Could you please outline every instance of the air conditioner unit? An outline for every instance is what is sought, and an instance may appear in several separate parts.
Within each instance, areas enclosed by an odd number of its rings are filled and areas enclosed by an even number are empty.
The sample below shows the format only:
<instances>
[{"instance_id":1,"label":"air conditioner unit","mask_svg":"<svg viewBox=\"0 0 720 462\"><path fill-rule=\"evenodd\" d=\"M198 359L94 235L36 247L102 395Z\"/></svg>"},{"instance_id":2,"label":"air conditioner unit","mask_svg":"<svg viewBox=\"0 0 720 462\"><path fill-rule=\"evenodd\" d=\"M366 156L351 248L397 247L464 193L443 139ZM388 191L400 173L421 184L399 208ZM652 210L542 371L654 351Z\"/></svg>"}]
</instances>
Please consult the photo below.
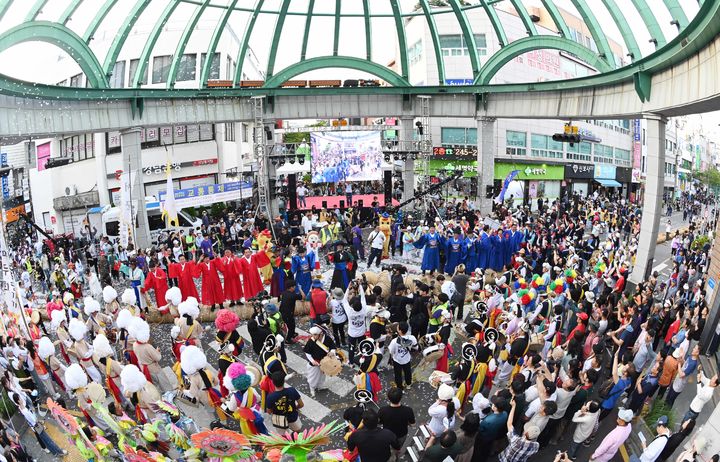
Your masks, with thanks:
<instances>
[{"instance_id":1,"label":"air conditioner unit","mask_svg":"<svg viewBox=\"0 0 720 462\"><path fill-rule=\"evenodd\" d=\"M65 194L66 196L70 196L77 195L77 186L75 185L70 185L65 188Z\"/></svg>"}]
</instances>

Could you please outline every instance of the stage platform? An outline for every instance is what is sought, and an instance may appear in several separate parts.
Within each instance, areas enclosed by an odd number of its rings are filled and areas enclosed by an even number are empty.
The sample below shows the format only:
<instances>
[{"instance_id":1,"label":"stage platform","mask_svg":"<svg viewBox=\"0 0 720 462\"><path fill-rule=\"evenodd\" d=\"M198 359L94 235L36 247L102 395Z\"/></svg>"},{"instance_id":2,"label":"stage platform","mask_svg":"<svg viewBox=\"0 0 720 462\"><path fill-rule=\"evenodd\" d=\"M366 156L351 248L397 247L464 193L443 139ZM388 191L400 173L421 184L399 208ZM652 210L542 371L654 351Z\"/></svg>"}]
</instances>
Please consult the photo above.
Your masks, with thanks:
<instances>
[{"instance_id":1,"label":"stage platform","mask_svg":"<svg viewBox=\"0 0 720 462\"><path fill-rule=\"evenodd\" d=\"M350 206L344 202L346 202L345 196L308 196L306 199L306 206L301 208L298 202L298 210L310 210L314 205L318 211L323 208L323 201L327 203L327 208L332 209L338 208L341 206L340 201L342 201L346 208ZM384 194L379 194L375 195L371 194L365 195L353 195L353 207L358 207L359 201L363 201L363 207L370 207L373 201L376 200L382 205L384 205ZM397 205L400 203L394 199L392 201L392 205Z\"/></svg>"}]
</instances>

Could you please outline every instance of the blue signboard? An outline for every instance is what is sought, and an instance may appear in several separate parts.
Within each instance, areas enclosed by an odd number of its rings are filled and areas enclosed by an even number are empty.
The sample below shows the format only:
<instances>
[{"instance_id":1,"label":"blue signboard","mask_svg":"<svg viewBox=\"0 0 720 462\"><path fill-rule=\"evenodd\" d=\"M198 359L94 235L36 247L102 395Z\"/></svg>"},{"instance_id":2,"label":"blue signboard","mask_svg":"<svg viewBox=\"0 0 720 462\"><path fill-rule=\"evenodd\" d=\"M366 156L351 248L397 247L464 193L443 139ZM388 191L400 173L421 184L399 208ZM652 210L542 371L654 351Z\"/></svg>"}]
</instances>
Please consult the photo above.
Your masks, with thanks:
<instances>
[{"instance_id":1,"label":"blue signboard","mask_svg":"<svg viewBox=\"0 0 720 462\"><path fill-rule=\"evenodd\" d=\"M616 177L616 166L607 164L596 164L595 167L594 178L599 179L610 179L614 180Z\"/></svg>"},{"instance_id":2,"label":"blue signboard","mask_svg":"<svg viewBox=\"0 0 720 462\"><path fill-rule=\"evenodd\" d=\"M708 280L707 284L710 291L714 291L716 283L714 279L712 278L708 278Z\"/></svg>"},{"instance_id":3,"label":"blue signboard","mask_svg":"<svg viewBox=\"0 0 720 462\"><path fill-rule=\"evenodd\" d=\"M641 140L641 123L640 119L634 119L633 122L633 138L635 142L640 142Z\"/></svg>"},{"instance_id":4,"label":"blue signboard","mask_svg":"<svg viewBox=\"0 0 720 462\"><path fill-rule=\"evenodd\" d=\"M10 190L9 179L7 175L1 178L2 195L3 199L10 199ZM0 155L0 167L7 167L7 153L3 152Z\"/></svg>"},{"instance_id":5,"label":"blue signboard","mask_svg":"<svg viewBox=\"0 0 720 462\"><path fill-rule=\"evenodd\" d=\"M200 197L245 190L252 190L252 182L249 181L235 182L198 186L191 188L175 190L175 200L187 199L196 197ZM162 202L167 194L166 191L161 190L159 193L159 200Z\"/></svg>"},{"instance_id":6,"label":"blue signboard","mask_svg":"<svg viewBox=\"0 0 720 462\"><path fill-rule=\"evenodd\" d=\"M452 86L472 85L474 83L474 79L445 79L445 85Z\"/></svg>"}]
</instances>

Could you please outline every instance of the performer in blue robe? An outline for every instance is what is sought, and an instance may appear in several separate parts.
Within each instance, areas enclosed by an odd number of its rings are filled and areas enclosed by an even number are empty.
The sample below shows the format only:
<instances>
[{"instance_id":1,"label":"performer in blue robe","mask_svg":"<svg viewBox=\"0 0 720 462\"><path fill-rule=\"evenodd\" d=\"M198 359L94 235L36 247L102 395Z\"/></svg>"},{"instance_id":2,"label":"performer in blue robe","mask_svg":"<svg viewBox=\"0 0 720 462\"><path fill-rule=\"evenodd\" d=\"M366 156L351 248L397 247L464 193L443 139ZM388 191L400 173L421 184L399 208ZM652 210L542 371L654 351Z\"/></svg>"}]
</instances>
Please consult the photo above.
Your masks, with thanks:
<instances>
[{"instance_id":1,"label":"performer in blue robe","mask_svg":"<svg viewBox=\"0 0 720 462\"><path fill-rule=\"evenodd\" d=\"M473 233L466 241L467 256L466 261L466 267L470 270L468 271L473 271L477 268L479 268L479 249L480 243L475 233Z\"/></svg>"},{"instance_id":2,"label":"performer in blue robe","mask_svg":"<svg viewBox=\"0 0 720 462\"><path fill-rule=\"evenodd\" d=\"M503 256L501 235L496 231L490 236L491 249L489 255L489 263L491 268L496 271L502 271L503 267Z\"/></svg>"},{"instance_id":3,"label":"performer in blue robe","mask_svg":"<svg viewBox=\"0 0 720 462\"><path fill-rule=\"evenodd\" d=\"M479 240L478 263L478 267L484 270L490 268L490 262L491 242L490 237L488 233L489 227L485 225L482 232L480 233Z\"/></svg>"},{"instance_id":4,"label":"performer in blue robe","mask_svg":"<svg viewBox=\"0 0 720 462\"><path fill-rule=\"evenodd\" d=\"M292 258L291 272L294 274L296 285L296 293L300 293L301 288L305 296L309 298L312 280L312 272L315 266L315 253L313 252L307 254L304 247L300 246L298 249L298 254Z\"/></svg>"},{"instance_id":5,"label":"performer in blue robe","mask_svg":"<svg viewBox=\"0 0 720 462\"><path fill-rule=\"evenodd\" d=\"M502 242L501 246L502 250L502 264L507 267L510 264L511 258L514 252L513 248L512 235L512 231L508 229L502 230Z\"/></svg>"},{"instance_id":6,"label":"performer in blue robe","mask_svg":"<svg viewBox=\"0 0 720 462\"><path fill-rule=\"evenodd\" d=\"M465 262L467 249L465 243L465 239L462 237L460 228L456 228L454 232L454 236L446 241L445 246L445 253L446 257L445 272L448 274L453 275L457 265Z\"/></svg>"},{"instance_id":7,"label":"performer in blue robe","mask_svg":"<svg viewBox=\"0 0 720 462\"><path fill-rule=\"evenodd\" d=\"M423 258L420 270L433 272L440 269L440 256L439 251L440 245L443 245L445 239L436 231L434 226L429 228L429 232L420 237L414 244L417 249L424 248L423 254Z\"/></svg>"},{"instance_id":8,"label":"performer in blue robe","mask_svg":"<svg viewBox=\"0 0 720 462\"><path fill-rule=\"evenodd\" d=\"M525 237L525 233L521 230L518 230L516 224L512 224L512 241L513 253L517 252L521 249L521 245L524 241Z\"/></svg>"}]
</instances>

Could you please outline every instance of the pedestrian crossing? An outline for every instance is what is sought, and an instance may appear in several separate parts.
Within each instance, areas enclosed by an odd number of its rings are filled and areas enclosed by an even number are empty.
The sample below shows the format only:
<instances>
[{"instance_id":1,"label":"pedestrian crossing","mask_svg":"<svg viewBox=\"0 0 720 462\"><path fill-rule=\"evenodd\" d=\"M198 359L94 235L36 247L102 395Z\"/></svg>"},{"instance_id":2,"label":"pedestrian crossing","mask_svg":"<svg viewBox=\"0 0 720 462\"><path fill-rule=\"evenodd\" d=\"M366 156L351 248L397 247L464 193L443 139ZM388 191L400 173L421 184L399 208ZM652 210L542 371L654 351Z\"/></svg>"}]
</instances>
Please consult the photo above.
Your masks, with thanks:
<instances>
[{"instance_id":1,"label":"pedestrian crossing","mask_svg":"<svg viewBox=\"0 0 720 462\"><path fill-rule=\"evenodd\" d=\"M304 407L300 409L300 414L306 418L316 423L322 422L333 410L313 398L298 390L304 403ZM354 384L340 377L326 377L325 386L334 394L341 398L348 396L355 388ZM307 360L299 355L286 348L287 364L288 369L296 373L296 377L292 380L297 382L297 378L303 378L306 372ZM239 328L240 335L249 343L252 341L246 325L244 325ZM310 336L307 332L296 328L296 332L301 336Z\"/></svg>"}]
</instances>

